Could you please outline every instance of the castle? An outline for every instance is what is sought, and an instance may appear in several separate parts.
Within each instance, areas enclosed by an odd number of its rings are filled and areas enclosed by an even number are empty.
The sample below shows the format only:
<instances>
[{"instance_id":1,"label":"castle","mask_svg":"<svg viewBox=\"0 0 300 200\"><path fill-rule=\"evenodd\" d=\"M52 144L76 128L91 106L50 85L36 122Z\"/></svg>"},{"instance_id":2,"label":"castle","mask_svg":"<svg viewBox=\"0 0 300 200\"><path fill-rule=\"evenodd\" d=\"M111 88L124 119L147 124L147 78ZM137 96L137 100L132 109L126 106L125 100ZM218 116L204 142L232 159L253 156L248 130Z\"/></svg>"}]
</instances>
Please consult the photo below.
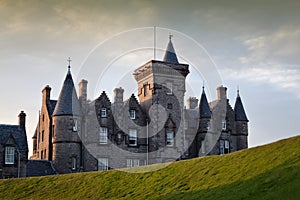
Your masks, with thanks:
<instances>
[{"instance_id":1,"label":"castle","mask_svg":"<svg viewBox=\"0 0 300 200\"><path fill-rule=\"evenodd\" d=\"M42 91L42 105L36 130L33 137L33 154L30 160L46 160L52 163L57 173L69 173L83 171L89 171L106 170L114 168L126 168L157 163L161 163L209 155L225 154L247 148L248 144L248 120L240 97L238 92L234 108L232 108L227 97L227 88L222 86L217 88L218 99L209 103L206 96L204 87L199 101L196 97L189 97L186 107L184 103L186 78L189 73L189 65L179 63L170 37L163 61L151 60L135 70L134 75L138 88L138 101L134 94L127 100L123 100L124 88L115 88L113 102L109 99L106 93L102 92L98 98L92 101L87 100L87 80L81 80L79 84L79 95L77 95L71 73L70 64L58 100L51 100L51 88L47 85Z\"/></svg>"}]
</instances>

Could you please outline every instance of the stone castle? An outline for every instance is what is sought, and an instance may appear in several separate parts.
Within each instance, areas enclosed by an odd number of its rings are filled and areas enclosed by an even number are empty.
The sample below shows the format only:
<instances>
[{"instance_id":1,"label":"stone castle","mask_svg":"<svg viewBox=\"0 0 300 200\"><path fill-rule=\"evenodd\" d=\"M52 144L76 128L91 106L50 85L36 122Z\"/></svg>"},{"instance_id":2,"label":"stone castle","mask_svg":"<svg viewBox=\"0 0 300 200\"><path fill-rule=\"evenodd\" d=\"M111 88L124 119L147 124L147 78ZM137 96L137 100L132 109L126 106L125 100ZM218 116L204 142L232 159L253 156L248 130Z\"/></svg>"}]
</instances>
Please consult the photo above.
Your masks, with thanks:
<instances>
[{"instance_id":1,"label":"stone castle","mask_svg":"<svg viewBox=\"0 0 300 200\"><path fill-rule=\"evenodd\" d=\"M69 173L83 171L89 171L106 170L114 168L126 168L157 163L161 163L209 155L225 154L247 148L248 144L248 120L238 92L234 108L230 105L226 93L228 88L221 86L217 88L217 100L208 103L204 87L199 101L196 97L190 97L185 107L184 102L186 77L189 73L189 65L179 63L170 37L163 61L151 60L135 70L134 75L138 88L138 100L134 94L127 100L123 100L124 88L115 88L113 103L103 91L98 98L92 101L87 99L87 80L80 81L77 95L71 73L70 64L58 100L51 100L51 88L47 85L42 91L42 104L39 116L39 121L33 137L33 154L30 160L43 160L50 161L57 173Z\"/></svg>"}]
</instances>

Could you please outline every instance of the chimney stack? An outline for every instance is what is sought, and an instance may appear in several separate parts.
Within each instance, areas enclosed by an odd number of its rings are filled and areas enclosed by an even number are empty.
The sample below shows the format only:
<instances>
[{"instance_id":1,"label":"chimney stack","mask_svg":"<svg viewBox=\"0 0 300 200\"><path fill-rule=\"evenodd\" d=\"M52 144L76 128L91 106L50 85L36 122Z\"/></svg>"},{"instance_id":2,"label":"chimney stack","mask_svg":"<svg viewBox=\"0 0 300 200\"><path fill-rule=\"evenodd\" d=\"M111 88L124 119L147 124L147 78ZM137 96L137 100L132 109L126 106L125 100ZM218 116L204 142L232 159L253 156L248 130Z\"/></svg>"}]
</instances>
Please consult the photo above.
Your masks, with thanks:
<instances>
[{"instance_id":1,"label":"chimney stack","mask_svg":"<svg viewBox=\"0 0 300 200\"><path fill-rule=\"evenodd\" d=\"M87 99L87 85L88 81L83 79L82 79L79 84L79 101L83 109L84 108L85 108L86 103Z\"/></svg>"},{"instance_id":2,"label":"chimney stack","mask_svg":"<svg viewBox=\"0 0 300 200\"><path fill-rule=\"evenodd\" d=\"M23 112L25 111L20 111L22 112L18 115L19 119L19 126L23 129L25 130L26 114Z\"/></svg>"},{"instance_id":3,"label":"chimney stack","mask_svg":"<svg viewBox=\"0 0 300 200\"><path fill-rule=\"evenodd\" d=\"M222 84L221 86L217 88L217 92L218 100L227 100L227 92L226 94L227 89L225 86L224 88Z\"/></svg>"},{"instance_id":4,"label":"chimney stack","mask_svg":"<svg viewBox=\"0 0 300 200\"><path fill-rule=\"evenodd\" d=\"M115 88L114 91L114 102L117 103L123 103L123 96L124 90L121 86L120 88Z\"/></svg>"},{"instance_id":5,"label":"chimney stack","mask_svg":"<svg viewBox=\"0 0 300 200\"><path fill-rule=\"evenodd\" d=\"M198 106L198 102L199 100L195 97L189 97L187 100L187 109L194 109Z\"/></svg>"},{"instance_id":6,"label":"chimney stack","mask_svg":"<svg viewBox=\"0 0 300 200\"><path fill-rule=\"evenodd\" d=\"M49 105L50 101L50 97L51 87L48 85L46 85L42 91L42 99L43 103L46 103L46 105Z\"/></svg>"}]
</instances>

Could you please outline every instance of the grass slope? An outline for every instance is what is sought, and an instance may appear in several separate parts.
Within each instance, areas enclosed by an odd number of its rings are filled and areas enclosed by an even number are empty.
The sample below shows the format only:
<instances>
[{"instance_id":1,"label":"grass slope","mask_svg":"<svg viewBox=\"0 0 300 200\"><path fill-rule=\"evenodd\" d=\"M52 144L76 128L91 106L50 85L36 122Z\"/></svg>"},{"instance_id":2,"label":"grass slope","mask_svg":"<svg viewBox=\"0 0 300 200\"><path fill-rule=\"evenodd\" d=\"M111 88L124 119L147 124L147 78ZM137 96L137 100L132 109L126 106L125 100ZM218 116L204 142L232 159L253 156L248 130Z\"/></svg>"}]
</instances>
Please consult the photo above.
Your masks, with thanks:
<instances>
[{"instance_id":1,"label":"grass slope","mask_svg":"<svg viewBox=\"0 0 300 200\"><path fill-rule=\"evenodd\" d=\"M9 179L0 181L0 199L85 199L89 198L100 199L195 199L300 199L300 136L298 136L267 145L241 151L227 155L219 156L213 156L177 162L171 164L159 170L143 173L129 173L115 170L102 172L82 173L21 179ZM141 167L133 170L145 170L160 167L160 165L152 165L154 166Z\"/></svg>"}]
</instances>

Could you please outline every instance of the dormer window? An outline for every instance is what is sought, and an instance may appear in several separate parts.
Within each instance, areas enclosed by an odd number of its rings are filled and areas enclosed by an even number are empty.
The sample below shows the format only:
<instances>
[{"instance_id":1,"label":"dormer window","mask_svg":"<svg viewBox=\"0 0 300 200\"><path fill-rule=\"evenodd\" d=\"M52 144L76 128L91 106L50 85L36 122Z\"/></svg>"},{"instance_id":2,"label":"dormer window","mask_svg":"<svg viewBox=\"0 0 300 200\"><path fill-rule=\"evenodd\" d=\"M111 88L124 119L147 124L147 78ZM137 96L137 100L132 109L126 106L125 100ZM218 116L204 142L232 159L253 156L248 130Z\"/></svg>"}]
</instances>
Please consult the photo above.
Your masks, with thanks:
<instances>
[{"instance_id":1,"label":"dormer window","mask_svg":"<svg viewBox=\"0 0 300 200\"><path fill-rule=\"evenodd\" d=\"M102 109L101 107L101 118L103 118L107 117L107 109L103 107Z\"/></svg>"},{"instance_id":2,"label":"dormer window","mask_svg":"<svg viewBox=\"0 0 300 200\"><path fill-rule=\"evenodd\" d=\"M227 120L222 120L222 130L224 130L225 131L227 127L226 124L227 126L226 121Z\"/></svg>"},{"instance_id":3,"label":"dormer window","mask_svg":"<svg viewBox=\"0 0 300 200\"><path fill-rule=\"evenodd\" d=\"M5 164L14 164L14 157L15 151L15 147L8 146L6 147L5 148Z\"/></svg>"},{"instance_id":4,"label":"dormer window","mask_svg":"<svg viewBox=\"0 0 300 200\"><path fill-rule=\"evenodd\" d=\"M130 109L129 113L130 111L130 119L136 119L136 111L134 109Z\"/></svg>"}]
</instances>

